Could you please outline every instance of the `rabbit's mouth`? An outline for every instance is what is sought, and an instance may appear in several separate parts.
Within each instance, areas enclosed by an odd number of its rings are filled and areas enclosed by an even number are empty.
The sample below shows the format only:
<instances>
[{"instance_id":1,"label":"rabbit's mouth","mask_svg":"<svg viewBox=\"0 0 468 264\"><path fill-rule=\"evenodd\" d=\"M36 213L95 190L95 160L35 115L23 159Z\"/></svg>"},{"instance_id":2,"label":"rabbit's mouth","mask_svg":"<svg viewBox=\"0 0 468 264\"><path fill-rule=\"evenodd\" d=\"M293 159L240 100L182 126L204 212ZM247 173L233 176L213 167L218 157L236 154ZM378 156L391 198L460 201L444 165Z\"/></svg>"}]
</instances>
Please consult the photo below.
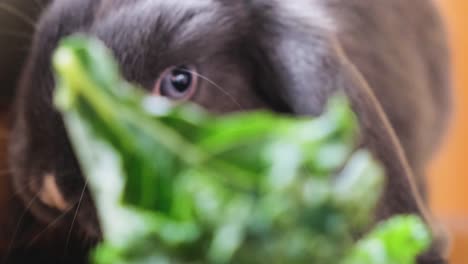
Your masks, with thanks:
<instances>
[{"instance_id":1,"label":"rabbit's mouth","mask_svg":"<svg viewBox=\"0 0 468 264\"><path fill-rule=\"evenodd\" d=\"M67 229L74 229L89 238L100 239L100 229L94 205L85 184L78 184L82 187L74 186L73 190L81 190L79 193L69 190L57 181L57 174L49 172L43 173L39 181L30 182L26 185L22 185L21 196L24 204L37 220L54 228L63 226Z\"/></svg>"}]
</instances>

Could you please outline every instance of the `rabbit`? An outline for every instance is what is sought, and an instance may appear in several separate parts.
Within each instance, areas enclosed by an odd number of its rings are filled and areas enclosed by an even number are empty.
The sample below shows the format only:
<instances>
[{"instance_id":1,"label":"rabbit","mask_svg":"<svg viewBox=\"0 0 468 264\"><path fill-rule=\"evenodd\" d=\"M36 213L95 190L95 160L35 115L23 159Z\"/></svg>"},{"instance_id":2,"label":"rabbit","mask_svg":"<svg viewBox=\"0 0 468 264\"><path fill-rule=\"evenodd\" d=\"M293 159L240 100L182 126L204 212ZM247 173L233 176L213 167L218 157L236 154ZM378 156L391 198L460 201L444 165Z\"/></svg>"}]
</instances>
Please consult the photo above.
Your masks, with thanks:
<instances>
[{"instance_id":1,"label":"rabbit","mask_svg":"<svg viewBox=\"0 0 468 264\"><path fill-rule=\"evenodd\" d=\"M92 241L98 241L101 235L94 205L65 130L63 121L53 105L54 79L50 58L62 38L74 34L83 34L99 38L113 52L126 79L141 86L149 93L163 96L176 101L192 101L217 114L265 109L279 113L311 117L320 115L330 96L341 90L347 95L360 123L360 146L368 148L383 165L387 176L384 193L378 205L375 217L380 220L399 214L417 214L433 226L435 239L432 248L418 259L418 263L447 263L446 237L439 231L428 208L424 175L427 164L439 146L449 119L451 107L451 75L449 50L444 22L433 2L426 0L293 0L186 0L180 1L146 0L56 0L51 2L39 20L31 51L17 88L9 147L9 162L14 188L21 192L21 200L38 222L48 223L66 213L76 216L74 232L81 232Z\"/></svg>"}]
</instances>

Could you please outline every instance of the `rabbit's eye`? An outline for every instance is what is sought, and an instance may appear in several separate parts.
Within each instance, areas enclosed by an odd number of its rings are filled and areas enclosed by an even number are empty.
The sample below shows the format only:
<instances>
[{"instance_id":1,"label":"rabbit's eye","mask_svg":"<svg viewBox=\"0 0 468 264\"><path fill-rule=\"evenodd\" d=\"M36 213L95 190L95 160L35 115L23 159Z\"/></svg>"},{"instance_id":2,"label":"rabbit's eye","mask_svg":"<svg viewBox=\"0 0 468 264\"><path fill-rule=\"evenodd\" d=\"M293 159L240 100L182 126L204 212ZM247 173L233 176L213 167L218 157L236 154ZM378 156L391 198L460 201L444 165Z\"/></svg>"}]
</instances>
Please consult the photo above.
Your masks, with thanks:
<instances>
[{"instance_id":1,"label":"rabbit's eye","mask_svg":"<svg viewBox=\"0 0 468 264\"><path fill-rule=\"evenodd\" d=\"M182 66L171 67L167 69L162 73L157 82L153 92L158 95L170 98L176 100L186 100L190 98L194 93L197 87L198 77L195 67L182 65Z\"/></svg>"}]
</instances>

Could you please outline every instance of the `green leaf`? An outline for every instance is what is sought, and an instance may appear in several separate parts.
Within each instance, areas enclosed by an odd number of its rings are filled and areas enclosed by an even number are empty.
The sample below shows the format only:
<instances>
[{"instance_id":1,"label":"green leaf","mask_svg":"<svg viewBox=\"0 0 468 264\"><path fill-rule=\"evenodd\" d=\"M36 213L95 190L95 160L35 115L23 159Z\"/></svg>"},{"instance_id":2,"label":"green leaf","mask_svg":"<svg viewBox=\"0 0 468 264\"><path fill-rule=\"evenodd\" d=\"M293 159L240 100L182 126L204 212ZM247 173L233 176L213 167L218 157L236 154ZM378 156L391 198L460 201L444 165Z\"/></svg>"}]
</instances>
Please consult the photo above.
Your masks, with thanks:
<instances>
[{"instance_id":1,"label":"green leaf","mask_svg":"<svg viewBox=\"0 0 468 264\"><path fill-rule=\"evenodd\" d=\"M431 239L430 233L423 222L418 218L414 216L399 216L381 224L373 231L358 243L351 256L348 260L343 263L348 264L401 264L415 264L415 258L422 252L428 249Z\"/></svg>"},{"instance_id":2,"label":"green leaf","mask_svg":"<svg viewBox=\"0 0 468 264\"><path fill-rule=\"evenodd\" d=\"M142 89L123 80L111 54L101 42L81 36L72 36L62 41L53 59L57 82L55 104L61 112L69 135L95 201L104 238L93 254L95 264L120 263L341 263L349 264L360 263L410 263L428 244L430 239L424 226L414 217L393 219L385 223L356 244L354 236L365 231L373 221L373 212L382 191L384 176L380 165L366 149L356 149L358 129L356 119L344 95L338 94L331 99L322 115L315 117L293 117L262 111L216 116L191 103L175 105L166 99L146 94Z\"/></svg>"}]
</instances>

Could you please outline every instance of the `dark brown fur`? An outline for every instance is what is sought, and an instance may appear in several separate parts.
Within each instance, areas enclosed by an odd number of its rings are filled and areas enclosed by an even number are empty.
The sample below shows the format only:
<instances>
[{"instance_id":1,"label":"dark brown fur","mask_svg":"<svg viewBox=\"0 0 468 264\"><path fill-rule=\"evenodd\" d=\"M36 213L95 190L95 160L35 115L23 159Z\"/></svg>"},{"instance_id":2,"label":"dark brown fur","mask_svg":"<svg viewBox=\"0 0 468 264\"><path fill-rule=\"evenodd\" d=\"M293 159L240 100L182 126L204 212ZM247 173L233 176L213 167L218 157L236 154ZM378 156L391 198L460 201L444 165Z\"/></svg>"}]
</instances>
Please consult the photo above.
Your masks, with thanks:
<instances>
[{"instance_id":1,"label":"dark brown fur","mask_svg":"<svg viewBox=\"0 0 468 264\"><path fill-rule=\"evenodd\" d=\"M24 189L22 197L26 203L38 192L44 175L53 172L62 193L69 204L76 204L80 196L84 183L60 119L51 102L54 83L50 65L50 57L60 38L75 33L84 33L99 37L113 50L127 79L150 90L160 72L169 66L190 63L198 65L200 73L218 84L222 89L206 81L202 82L193 100L215 112L224 112L262 108L301 115L319 115L328 97L337 90L346 91L359 118L362 130L362 144L372 150L385 166L388 177L386 189L376 214L379 219L402 213L417 213L431 223L425 200L424 169L439 141L449 111L450 99L449 61L443 25L431 2L426 0L389 0L385 1L345 0L305 0L291 1L269 0L198 0L194 1L132 0L62 0L53 2L40 21L29 60L24 70L18 92L10 152L11 168L16 189ZM85 195L77 219L78 230L84 230L88 236L99 237L99 231L90 195ZM31 206L31 212L43 222L50 222L63 212L38 202ZM443 263L444 249L436 242L433 248L419 263Z\"/></svg>"}]
</instances>

